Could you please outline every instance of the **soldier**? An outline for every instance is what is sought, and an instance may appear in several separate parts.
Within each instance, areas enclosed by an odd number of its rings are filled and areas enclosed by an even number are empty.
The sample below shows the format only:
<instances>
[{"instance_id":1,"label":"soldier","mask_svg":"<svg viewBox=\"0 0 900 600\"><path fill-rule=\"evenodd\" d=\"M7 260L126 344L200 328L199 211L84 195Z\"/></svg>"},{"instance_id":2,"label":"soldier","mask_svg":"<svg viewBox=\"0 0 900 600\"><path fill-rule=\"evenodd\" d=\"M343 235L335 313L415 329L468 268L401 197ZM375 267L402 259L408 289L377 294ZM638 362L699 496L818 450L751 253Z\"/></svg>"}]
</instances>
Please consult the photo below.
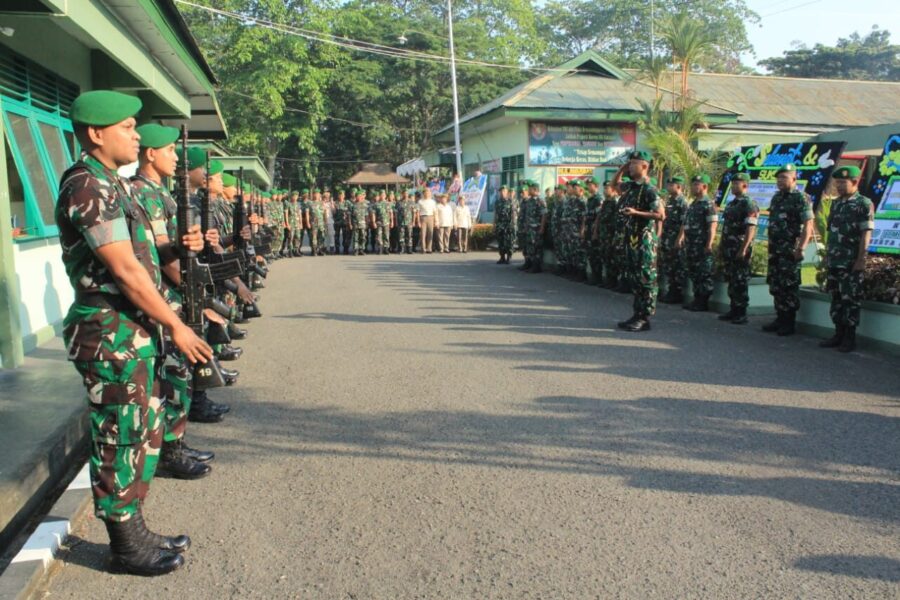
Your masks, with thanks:
<instances>
[{"instance_id":1,"label":"soldier","mask_svg":"<svg viewBox=\"0 0 900 600\"><path fill-rule=\"evenodd\" d=\"M572 189L573 183L570 179L565 185L557 185L553 198L547 198L547 210L551 242L553 247L556 264L553 273L558 276L567 273L568 265L568 259L565 241L565 213L569 198L575 193Z\"/></svg>"},{"instance_id":2,"label":"soldier","mask_svg":"<svg viewBox=\"0 0 900 600\"><path fill-rule=\"evenodd\" d=\"M62 175L55 214L66 272L75 291L75 300L64 321L64 336L69 358L82 376L87 392L91 416L90 468L95 515L105 523L108 532L113 566L134 574L161 575L181 567L190 541L186 536L168 537L149 532L143 519L142 506L157 465L163 433L159 388L160 326L191 363L211 360L213 350L179 319L162 296L161 264L148 214L132 197L130 183L116 174L117 169L138 160L139 140L133 116L142 109L140 99L116 92L99 90L81 94L73 103L69 112L84 156ZM196 228L192 238L181 241L191 248L203 240ZM175 251L164 261L170 264Z\"/></svg>"},{"instance_id":3,"label":"soldier","mask_svg":"<svg viewBox=\"0 0 900 600\"><path fill-rule=\"evenodd\" d=\"M337 198L334 204L333 214L335 247L336 252L348 255L350 250L349 217L348 212L350 208L350 202L347 201L344 189L338 188L336 192Z\"/></svg>"},{"instance_id":4,"label":"soldier","mask_svg":"<svg viewBox=\"0 0 900 600\"><path fill-rule=\"evenodd\" d=\"M644 151L635 151L630 154L628 163L620 168L615 177L621 178L627 168L631 179L623 196L623 214L627 219L624 230L627 254L628 276L634 295L633 309L635 314L629 319L619 323L619 328L634 332L650 330L650 317L655 313L657 292L657 248L658 244L657 223L665 218L665 210L658 198L656 189L650 185L648 176L651 160L650 155Z\"/></svg>"},{"instance_id":5,"label":"soldier","mask_svg":"<svg viewBox=\"0 0 900 600\"><path fill-rule=\"evenodd\" d=\"M599 285L604 288L613 289L618 286L619 278L619 263L617 255L622 249L617 246L616 223L618 216L618 205L619 193L618 186L611 180L605 180L603 190L603 198L594 221L593 230L593 238L599 245L600 263L597 270L597 280Z\"/></svg>"},{"instance_id":6,"label":"soldier","mask_svg":"<svg viewBox=\"0 0 900 600\"><path fill-rule=\"evenodd\" d=\"M500 258L496 264L509 264L513 250L516 236L517 212L516 201L511 197L508 186L504 185L499 188L499 195L494 208L494 227Z\"/></svg>"},{"instance_id":7,"label":"soldier","mask_svg":"<svg viewBox=\"0 0 900 600\"><path fill-rule=\"evenodd\" d=\"M530 197L523 182L517 189L518 199L517 204L519 208L517 219L517 244L523 253L524 263L517 269L525 271L529 270L532 265L528 254L528 250L526 242L527 222L529 217L528 212L531 206Z\"/></svg>"},{"instance_id":8,"label":"soldier","mask_svg":"<svg viewBox=\"0 0 900 600\"><path fill-rule=\"evenodd\" d=\"M353 256L365 256L366 252L366 233L369 223L369 207L366 201L366 191L362 189L357 189L352 193L356 200L350 208L349 220L350 236L353 240Z\"/></svg>"},{"instance_id":9,"label":"soldier","mask_svg":"<svg viewBox=\"0 0 900 600\"><path fill-rule=\"evenodd\" d=\"M585 252L586 263L590 266L591 274L590 280L586 279L584 283L597 284L602 280L602 267L601 246L597 236L596 223L602 201L600 193L600 180L594 176L585 180L587 188L587 198L584 217L580 232L581 243Z\"/></svg>"},{"instance_id":10,"label":"soldier","mask_svg":"<svg viewBox=\"0 0 900 600\"><path fill-rule=\"evenodd\" d=\"M735 198L724 208L721 239L719 247L723 265L724 275L728 283L728 293L730 300L730 310L724 314L719 316L719 320L730 321L734 324L747 324L747 308L749 304L749 283L751 272L752 245L757 229L759 210L757 203L747 195L750 178L748 173L737 173L731 181L731 190Z\"/></svg>"},{"instance_id":11,"label":"soldier","mask_svg":"<svg viewBox=\"0 0 900 600\"><path fill-rule=\"evenodd\" d=\"M795 331L795 317L800 305L799 293L801 264L813 230L813 212L808 196L796 189L796 166L787 163L776 172L776 184L778 189L770 204L767 234L769 241L768 275L769 290L774 299L777 316L775 320L763 326L763 331L776 333L781 336L792 335Z\"/></svg>"},{"instance_id":12,"label":"soldier","mask_svg":"<svg viewBox=\"0 0 900 600\"><path fill-rule=\"evenodd\" d=\"M326 231L325 214L321 190L315 187L312 197L312 201L307 205L305 218L307 227L310 233L311 256L325 256Z\"/></svg>"},{"instance_id":13,"label":"soldier","mask_svg":"<svg viewBox=\"0 0 900 600\"><path fill-rule=\"evenodd\" d=\"M304 188L298 206L298 219L299 229L294 232L294 252L296 256L302 256L302 246L305 235L312 248L312 234L309 226L308 215L311 204L311 193L308 188Z\"/></svg>"},{"instance_id":14,"label":"soldier","mask_svg":"<svg viewBox=\"0 0 900 600\"><path fill-rule=\"evenodd\" d=\"M615 270L619 275L614 291L621 293L632 293L632 283L629 276L628 249L626 237L626 231L628 220L625 213L628 203L634 200L632 196L625 193L631 184L631 178L623 175L616 186L619 192L616 205L617 209L613 236L614 258L616 265Z\"/></svg>"},{"instance_id":15,"label":"soldier","mask_svg":"<svg viewBox=\"0 0 900 600\"><path fill-rule=\"evenodd\" d=\"M821 348L836 348L841 352L851 352L855 347L855 332L860 320L860 304L862 296L862 283L868 249L874 227L874 206L871 200L859 194L858 187L861 171L856 165L837 168L833 176L838 196L832 203L827 225L828 229L826 248L826 289L832 296L830 315L836 329L834 337L820 343Z\"/></svg>"},{"instance_id":16,"label":"soldier","mask_svg":"<svg viewBox=\"0 0 900 600\"><path fill-rule=\"evenodd\" d=\"M693 287L693 302L683 305L684 309L696 312L708 311L709 307L708 302L713 290L713 253L712 248L715 238L718 221L716 206L707 195L710 179L707 174L698 174L691 179L691 191L692 201L685 214L684 222L676 244L677 249L684 249L686 271Z\"/></svg>"},{"instance_id":17,"label":"soldier","mask_svg":"<svg viewBox=\"0 0 900 600\"><path fill-rule=\"evenodd\" d=\"M393 225L393 212L390 205L387 200L387 195L384 190L376 196L376 201L371 208L370 215L370 225L375 233L375 251L379 254L389 254L390 236L390 230Z\"/></svg>"},{"instance_id":18,"label":"soldier","mask_svg":"<svg viewBox=\"0 0 900 600\"><path fill-rule=\"evenodd\" d=\"M299 193L295 192L290 197L286 197L280 202L274 201L270 201L270 205L277 207L278 211L281 216L279 226L282 236L282 243L279 253L283 257L293 256L293 244L294 224L296 220L297 200L299 197Z\"/></svg>"},{"instance_id":19,"label":"soldier","mask_svg":"<svg viewBox=\"0 0 900 600\"><path fill-rule=\"evenodd\" d=\"M529 208L527 212L526 235L527 256L530 258L531 266L529 273L538 273L542 272L543 254L543 239L547 224L547 208L545 200L540 195L540 185L535 181L527 181L527 194L529 198Z\"/></svg>"},{"instance_id":20,"label":"soldier","mask_svg":"<svg viewBox=\"0 0 900 600\"><path fill-rule=\"evenodd\" d=\"M409 191L404 191L395 214L398 228L398 249L400 253L412 254L414 250L413 229L418 219L418 206L416 202Z\"/></svg>"},{"instance_id":21,"label":"soldier","mask_svg":"<svg viewBox=\"0 0 900 600\"><path fill-rule=\"evenodd\" d=\"M586 258L583 235L587 202L586 192L587 184L582 178L572 181L573 196L568 201L564 210L564 237L569 265L569 274L574 281L581 282L586 282Z\"/></svg>"},{"instance_id":22,"label":"soldier","mask_svg":"<svg viewBox=\"0 0 900 600\"><path fill-rule=\"evenodd\" d=\"M683 250L677 246L688 205L683 195L684 180L681 176L670 177L667 183L667 189L668 195L665 202L666 217L662 224L662 231L660 241L659 269L666 279L667 285L667 292L659 301L670 304L679 304L683 302L683 288L686 276Z\"/></svg>"}]
</instances>

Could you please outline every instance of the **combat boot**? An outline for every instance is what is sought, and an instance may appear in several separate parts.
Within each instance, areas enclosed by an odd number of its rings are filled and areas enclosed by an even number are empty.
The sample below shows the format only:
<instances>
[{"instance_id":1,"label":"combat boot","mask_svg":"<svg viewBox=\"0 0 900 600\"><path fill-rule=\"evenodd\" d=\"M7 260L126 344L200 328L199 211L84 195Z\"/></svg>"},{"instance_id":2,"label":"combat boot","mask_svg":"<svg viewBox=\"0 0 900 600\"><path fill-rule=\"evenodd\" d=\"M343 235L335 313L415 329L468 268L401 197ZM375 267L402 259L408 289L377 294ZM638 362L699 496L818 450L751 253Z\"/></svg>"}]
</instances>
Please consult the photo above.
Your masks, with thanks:
<instances>
[{"instance_id":1,"label":"combat boot","mask_svg":"<svg viewBox=\"0 0 900 600\"><path fill-rule=\"evenodd\" d=\"M648 317L638 316L638 318L623 329L627 331L632 332L636 332L647 331L651 329L650 323Z\"/></svg>"},{"instance_id":2,"label":"combat boot","mask_svg":"<svg viewBox=\"0 0 900 600\"><path fill-rule=\"evenodd\" d=\"M586 282L587 278L585 272L580 269L575 269L573 276L573 280L578 283L582 283Z\"/></svg>"},{"instance_id":3,"label":"combat boot","mask_svg":"<svg viewBox=\"0 0 900 600\"><path fill-rule=\"evenodd\" d=\"M855 342L856 336L856 326L848 326L844 331L843 338L839 347L838 346L838 351L844 353L848 353L854 350L856 346Z\"/></svg>"},{"instance_id":4,"label":"combat boot","mask_svg":"<svg viewBox=\"0 0 900 600\"><path fill-rule=\"evenodd\" d=\"M182 450L185 455L197 461L204 462L210 462L216 457L213 451L203 451L192 448L187 445L182 437Z\"/></svg>"},{"instance_id":5,"label":"combat boot","mask_svg":"<svg viewBox=\"0 0 900 600\"><path fill-rule=\"evenodd\" d=\"M230 410L227 406L214 404L205 392L198 392L193 395L190 410L188 416L189 422L206 423L217 423L223 421L224 415Z\"/></svg>"},{"instance_id":6,"label":"combat boot","mask_svg":"<svg viewBox=\"0 0 900 600\"><path fill-rule=\"evenodd\" d=\"M241 340L247 338L247 331L248 330L236 327L233 323L229 321L227 327L228 333L232 340Z\"/></svg>"},{"instance_id":7,"label":"combat boot","mask_svg":"<svg viewBox=\"0 0 900 600\"><path fill-rule=\"evenodd\" d=\"M183 451L181 439L173 442L163 442L156 474L161 477L191 480L202 478L211 473L211 466L188 457Z\"/></svg>"},{"instance_id":8,"label":"combat boot","mask_svg":"<svg viewBox=\"0 0 900 600\"><path fill-rule=\"evenodd\" d=\"M795 327L796 311L787 311L783 314L783 318L780 326L776 332L778 336L787 336L795 334Z\"/></svg>"},{"instance_id":9,"label":"combat boot","mask_svg":"<svg viewBox=\"0 0 900 600\"><path fill-rule=\"evenodd\" d=\"M516 268L521 271L526 271L530 269L532 265L532 261L531 260L526 258L523 264Z\"/></svg>"},{"instance_id":10,"label":"combat boot","mask_svg":"<svg viewBox=\"0 0 900 600\"><path fill-rule=\"evenodd\" d=\"M725 313L716 317L721 321L731 321L737 316L738 310L732 302L729 310Z\"/></svg>"},{"instance_id":11,"label":"combat boot","mask_svg":"<svg viewBox=\"0 0 900 600\"><path fill-rule=\"evenodd\" d=\"M122 522L104 521L110 538L111 568L116 571L123 571L131 574L143 576L158 576L172 572L184 565L183 555L160 549L147 543L143 534L142 520L139 524L133 516L131 519Z\"/></svg>"},{"instance_id":12,"label":"combat boot","mask_svg":"<svg viewBox=\"0 0 900 600\"><path fill-rule=\"evenodd\" d=\"M234 361L238 359L243 353L243 349L239 347L233 347L229 345L225 345L222 349L217 355L216 358L220 361Z\"/></svg>"},{"instance_id":13,"label":"combat boot","mask_svg":"<svg viewBox=\"0 0 900 600\"><path fill-rule=\"evenodd\" d=\"M627 284L627 283L623 281L619 281L617 285L613 290L617 293L627 294L631 292L631 286Z\"/></svg>"},{"instance_id":14,"label":"combat boot","mask_svg":"<svg viewBox=\"0 0 900 600\"><path fill-rule=\"evenodd\" d=\"M828 339L824 340L819 343L819 347L826 348L837 348L841 346L844 335L845 329L844 325L836 325L835 332L834 336Z\"/></svg>"},{"instance_id":15,"label":"combat boot","mask_svg":"<svg viewBox=\"0 0 900 600\"><path fill-rule=\"evenodd\" d=\"M141 531L143 537L148 544L161 550L180 554L185 552L191 547L191 540L187 535L169 536L160 535L150 531L147 527L142 514L142 502L140 508L132 518L137 520L136 525Z\"/></svg>"},{"instance_id":16,"label":"combat boot","mask_svg":"<svg viewBox=\"0 0 900 600\"><path fill-rule=\"evenodd\" d=\"M621 329L626 329L634 322L640 318L638 314L634 313L629 319L617 323L617 327Z\"/></svg>"},{"instance_id":17,"label":"combat boot","mask_svg":"<svg viewBox=\"0 0 900 600\"><path fill-rule=\"evenodd\" d=\"M748 319L747 315L746 308L742 308L738 309L735 309L735 313L733 319L732 317L731 323L737 325L743 325L748 323Z\"/></svg>"},{"instance_id":18,"label":"combat boot","mask_svg":"<svg viewBox=\"0 0 900 600\"><path fill-rule=\"evenodd\" d=\"M776 332L780 329L782 321L784 317L784 313L781 311L777 311L777 315L774 320L762 326L762 331L771 333Z\"/></svg>"},{"instance_id":19,"label":"combat boot","mask_svg":"<svg viewBox=\"0 0 900 600\"><path fill-rule=\"evenodd\" d=\"M532 266L530 270L528 272L532 274L537 274L541 273L543 269L541 263L535 262Z\"/></svg>"},{"instance_id":20,"label":"combat boot","mask_svg":"<svg viewBox=\"0 0 900 600\"><path fill-rule=\"evenodd\" d=\"M692 303L687 309L693 312L705 312L709 310L709 306L708 302L709 298L709 295L695 295L694 299Z\"/></svg>"},{"instance_id":21,"label":"combat boot","mask_svg":"<svg viewBox=\"0 0 900 600\"><path fill-rule=\"evenodd\" d=\"M501 264L505 264L505 255L503 254L501 254L499 260L495 263L499 265Z\"/></svg>"}]
</instances>

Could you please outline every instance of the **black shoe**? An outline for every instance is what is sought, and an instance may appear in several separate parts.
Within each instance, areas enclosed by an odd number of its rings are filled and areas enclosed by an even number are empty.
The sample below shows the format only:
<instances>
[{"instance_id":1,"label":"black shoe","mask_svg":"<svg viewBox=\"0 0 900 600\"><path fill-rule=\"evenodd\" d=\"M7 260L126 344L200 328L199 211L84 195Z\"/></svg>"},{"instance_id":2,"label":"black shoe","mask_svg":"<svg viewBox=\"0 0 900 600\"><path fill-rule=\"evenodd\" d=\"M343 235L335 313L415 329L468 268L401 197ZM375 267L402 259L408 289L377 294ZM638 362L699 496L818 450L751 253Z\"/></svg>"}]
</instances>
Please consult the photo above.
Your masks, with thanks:
<instances>
[{"instance_id":1,"label":"black shoe","mask_svg":"<svg viewBox=\"0 0 900 600\"><path fill-rule=\"evenodd\" d=\"M532 263L530 259L526 259L524 263L518 267L518 270L524 271L528 271L532 267Z\"/></svg>"},{"instance_id":2,"label":"black shoe","mask_svg":"<svg viewBox=\"0 0 900 600\"><path fill-rule=\"evenodd\" d=\"M624 328L627 331L632 332L636 332L647 331L651 329L650 322L646 318L640 317Z\"/></svg>"},{"instance_id":3,"label":"black shoe","mask_svg":"<svg viewBox=\"0 0 900 600\"><path fill-rule=\"evenodd\" d=\"M500 265L501 264L505 264L505 259L504 255L501 255L500 259L494 264L496 264Z\"/></svg>"},{"instance_id":4,"label":"black shoe","mask_svg":"<svg viewBox=\"0 0 900 600\"><path fill-rule=\"evenodd\" d=\"M222 374L225 378L237 378L240 374L237 369L227 369L220 366L220 370Z\"/></svg>"},{"instance_id":5,"label":"black shoe","mask_svg":"<svg viewBox=\"0 0 900 600\"><path fill-rule=\"evenodd\" d=\"M844 335L844 329L845 329L843 325L836 325L836 330L834 336L828 339L824 340L819 343L819 347L826 348L837 348L841 346Z\"/></svg>"},{"instance_id":6,"label":"black shoe","mask_svg":"<svg viewBox=\"0 0 900 600\"><path fill-rule=\"evenodd\" d=\"M737 309L732 319L731 318L731 323L737 325L743 325L749 323L747 315L746 309Z\"/></svg>"},{"instance_id":7,"label":"black shoe","mask_svg":"<svg viewBox=\"0 0 900 600\"><path fill-rule=\"evenodd\" d=\"M233 323L229 321L227 327L228 333L232 340L241 340L247 338L247 331L248 330L236 327Z\"/></svg>"},{"instance_id":8,"label":"black shoe","mask_svg":"<svg viewBox=\"0 0 900 600\"><path fill-rule=\"evenodd\" d=\"M585 283L587 280L586 274L582 271L578 270L573 275L573 280L577 283Z\"/></svg>"},{"instance_id":9,"label":"black shoe","mask_svg":"<svg viewBox=\"0 0 900 600\"><path fill-rule=\"evenodd\" d=\"M528 272L529 273L534 274L538 274L542 272L542 266L539 264L534 264Z\"/></svg>"},{"instance_id":10,"label":"black shoe","mask_svg":"<svg viewBox=\"0 0 900 600\"><path fill-rule=\"evenodd\" d=\"M854 350L856 346L855 342L856 336L855 334L856 328L855 326L849 326L845 328L843 337L840 345L837 350L842 353L848 353Z\"/></svg>"},{"instance_id":11,"label":"black shoe","mask_svg":"<svg viewBox=\"0 0 900 600\"><path fill-rule=\"evenodd\" d=\"M216 457L213 451L203 451L191 448L182 440L182 450L185 455L197 461L204 462L210 462Z\"/></svg>"},{"instance_id":12,"label":"black shoe","mask_svg":"<svg viewBox=\"0 0 900 600\"><path fill-rule=\"evenodd\" d=\"M727 312L718 316L718 320L723 321L731 321L737 316L737 312L735 308L731 307Z\"/></svg>"},{"instance_id":13,"label":"black shoe","mask_svg":"<svg viewBox=\"0 0 900 600\"><path fill-rule=\"evenodd\" d=\"M209 399L205 392L200 392L193 396L188 418L189 422L204 423L217 423L223 420L225 412L218 406Z\"/></svg>"},{"instance_id":14,"label":"black shoe","mask_svg":"<svg viewBox=\"0 0 900 600\"><path fill-rule=\"evenodd\" d=\"M780 329L783 318L783 313L778 310L776 318L772 321L762 326L761 330L765 332L772 333L776 332Z\"/></svg>"},{"instance_id":15,"label":"black shoe","mask_svg":"<svg viewBox=\"0 0 900 600\"><path fill-rule=\"evenodd\" d=\"M210 473L211 467L203 462L197 461L184 454L182 442L179 440L174 442L164 442L161 450L160 457L156 473L158 477L192 480L204 477Z\"/></svg>"},{"instance_id":16,"label":"black shoe","mask_svg":"<svg viewBox=\"0 0 900 600\"><path fill-rule=\"evenodd\" d=\"M144 531L143 520L139 521L133 517L127 521L119 522L105 521L110 540L111 562L111 568L115 571L123 571L134 575L145 576L157 576L167 574L176 570L184 565L184 557L180 554L160 549L148 543Z\"/></svg>"},{"instance_id":17,"label":"black shoe","mask_svg":"<svg viewBox=\"0 0 900 600\"><path fill-rule=\"evenodd\" d=\"M616 287L612 290L616 292L616 293L620 293L625 294L631 293L631 287L626 284L622 283L618 283Z\"/></svg>"},{"instance_id":18,"label":"black shoe","mask_svg":"<svg viewBox=\"0 0 900 600\"><path fill-rule=\"evenodd\" d=\"M234 361L238 359L243 353L243 349L239 347L234 347L227 345L222 348L222 350L217 354L216 358L220 361Z\"/></svg>"},{"instance_id":19,"label":"black shoe","mask_svg":"<svg viewBox=\"0 0 900 600\"><path fill-rule=\"evenodd\" d=\"M191 539L186 535L170 536L166 536L154 533L148 529L144 520L141 508L131 519L137 519L136 524L143 534L144 538L148 544L161 550L180 554L185 552L191 547Z\"/></svg>"},{"instance_id":20,"label":"black shoe","mask_svg":"<svg viewBox=\"0 0 900 600\"><path fill-rule=\"evenodd\" d=\"M796 313L792 311L783 314L783 318L776 334L783 337L793 335L795 332L795 323Z\"/></svg>"},{"instance_id":21,"label":"black shoe","mask_svg":"<svg viewBox=\"0 0 900 600\"><path fill-rule=\"evenodd\" d=\"M692 312L704 312L709 310L708 301L708 296L695 296L693 301L689 304L683 305L683 308Z\"/></svg>"},{"instance_id":22,"label":"black shoe","mask_svg":"<svg viewBox=\"0 0 900 600\"><path fill-rule=\"evenodd\" d=\"M625 329L631 325L634 322L639 319L639 315L635 314L627 320L617 323L617 327L621 329Z\"/></svg>"}]
</instances>

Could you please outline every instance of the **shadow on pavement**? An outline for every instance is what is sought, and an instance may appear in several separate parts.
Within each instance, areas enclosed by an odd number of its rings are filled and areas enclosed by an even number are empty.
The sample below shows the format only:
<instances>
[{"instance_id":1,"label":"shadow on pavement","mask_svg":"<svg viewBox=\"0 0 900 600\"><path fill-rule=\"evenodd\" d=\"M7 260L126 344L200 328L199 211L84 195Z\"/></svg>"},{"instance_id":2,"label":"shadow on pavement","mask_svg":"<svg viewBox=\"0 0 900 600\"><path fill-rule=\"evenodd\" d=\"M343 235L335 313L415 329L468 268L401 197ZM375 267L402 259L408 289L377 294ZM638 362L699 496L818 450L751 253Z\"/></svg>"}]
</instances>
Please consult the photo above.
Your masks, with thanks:
<instances>
[{"instance_id":1,"label":"shadow on pavement","mask_svg":"<svg viewBox=\"0 0 900 600\"><path fill-rule=\"evenodd\" d=\"M829 555L817 555L804 557L795 561L794 566L799 569L838 575L843 575L860 578L881 580L895 583L900 581L900 561L891 558L880 556Z\"/></svg>"}]
</instances>

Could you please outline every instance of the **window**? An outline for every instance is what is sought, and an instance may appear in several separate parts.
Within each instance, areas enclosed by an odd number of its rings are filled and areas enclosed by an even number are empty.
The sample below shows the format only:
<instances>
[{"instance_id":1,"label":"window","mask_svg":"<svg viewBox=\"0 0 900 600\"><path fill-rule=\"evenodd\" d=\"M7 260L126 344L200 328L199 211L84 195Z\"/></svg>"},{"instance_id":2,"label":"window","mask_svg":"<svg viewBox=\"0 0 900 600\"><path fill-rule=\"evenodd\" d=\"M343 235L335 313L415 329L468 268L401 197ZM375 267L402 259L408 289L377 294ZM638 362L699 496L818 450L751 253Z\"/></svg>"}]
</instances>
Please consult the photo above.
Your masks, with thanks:
<instances>
[{"instance_id":1,"label":"window","mask_svg":"<svg viewBox=\"0 0 900 600\"><path fill-rule=\"evenodd\" d=\"M501 177L503 185L507 185L509 188L514 189L518 186L520 181L524 179L524 154L502 157L502 173Z\"/></svg>"},{"instance_id":2,"label":"window","mask_svg":"<svg viewBox=\"0 0 900 600\"><path fill-rule=\"evenodd\" d=\"M6 169L12 213L23 234L32 237L47 237L57 235L54 212L60 177L72 163L77 151L68 109L79 91L77 87L0 46L0 113L2 117L6 151Z\"/></svg>"}]
</instances>

